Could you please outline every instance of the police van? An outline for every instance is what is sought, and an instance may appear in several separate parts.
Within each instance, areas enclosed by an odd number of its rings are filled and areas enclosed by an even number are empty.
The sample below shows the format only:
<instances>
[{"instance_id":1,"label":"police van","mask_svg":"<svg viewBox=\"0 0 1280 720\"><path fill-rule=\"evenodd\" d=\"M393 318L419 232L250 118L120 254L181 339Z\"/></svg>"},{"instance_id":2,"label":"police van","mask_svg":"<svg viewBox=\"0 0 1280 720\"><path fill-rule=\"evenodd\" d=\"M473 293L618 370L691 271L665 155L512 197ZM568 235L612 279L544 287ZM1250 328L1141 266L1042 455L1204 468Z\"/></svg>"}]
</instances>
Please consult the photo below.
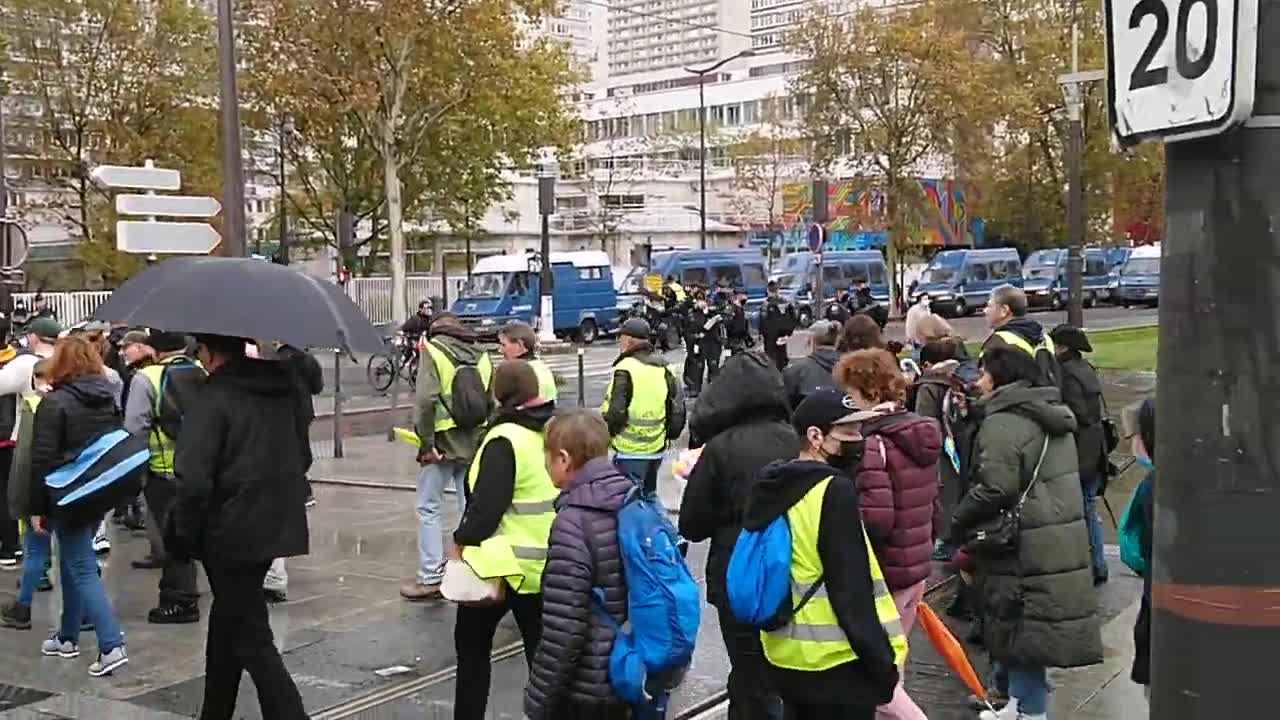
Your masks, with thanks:
<instances>
[{"instance_id":1,"label":"police van","mask_svg":"<svg viewBox=\"0 0 1280 720\"><path fill-rule=\"evenodd\" d=\"M876 250L832 251L822 254L822 290L824 301L832 299L839 288L850 289L865 283L876 301L887 304L889 300L888 272L882 254ZM800 323L806 327L813 321L815 311L813 293L818 274L817 253L801 252L788 255L783 259L780 271L775 273L772 279L778 283L780 295L797 308Z\"/></svg>"},{"instance_id":2,"label":"police van","mask_svg":"<svg viewBox=\"0 0 1280 720\"><path fill-rule=\"evenodd\" d=\"M539 257L532 253L486 256L475 263L471 277L452 306L452 310L464 324L476 331L483 338L493 338L508 321L519 320L536 326L541 313ZM602 333L614 332L620 322L615 288L608 255L600 250L551 253L552 272L553 330L557 336L591 344Z\"/></svg>"},{"instance_id":3,"label":"police van","mask_svg":"<svg viewBox=\"0 0 1280 720\"><path fill-rule=\"evenodd\" d=\"M963 317L983 307L993 289L1004 284L1023 287L1022 264L1016 249L1011 248L939 250L929 261L912 296L913 303L928 296L933 311L957 317Z\"/></svg>"},{"instance_id":4,"label":"police van","mask_svg":"<svg viewBox=\"0 0 1280 720\"><path fill-rule=\"evenodd\" d=\"M1023 263L1023 287L1026 292L1029 307L1047 307L1058 311L1066 306L1069 298L1068 265L1068 249L1052 248L1033 251ZM1082 303L1084 307L1091 307L1098 301L1107 297L1109 278L1105 252L1100 248L1085 248L1084 253L1084 262L1082 282Z\"/></svg>"},{"instance_id":5,"label":"police van","mask_svg":"<svg viewBox=\"0 0 1280 720\"><path fill-rule=\"evenodd\" d=\"M1112 281L1111 295L1114 302L1126 308L1136 305L1158 305L1159 297L1161 249L1158 243L1154 245L1135 248Z\"/></svg>"}]
</instances>

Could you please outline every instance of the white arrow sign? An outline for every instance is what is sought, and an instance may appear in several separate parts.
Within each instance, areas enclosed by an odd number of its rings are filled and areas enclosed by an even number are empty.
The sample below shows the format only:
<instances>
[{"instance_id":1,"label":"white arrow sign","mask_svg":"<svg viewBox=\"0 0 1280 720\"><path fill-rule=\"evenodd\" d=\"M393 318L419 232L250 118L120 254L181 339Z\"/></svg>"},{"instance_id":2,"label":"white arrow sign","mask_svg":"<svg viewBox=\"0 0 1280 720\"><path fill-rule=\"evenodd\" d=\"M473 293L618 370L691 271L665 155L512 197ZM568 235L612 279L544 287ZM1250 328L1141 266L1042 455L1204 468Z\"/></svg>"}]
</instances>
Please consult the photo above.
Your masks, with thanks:
<instances>
[{"instance_id":1,"label":"white arrow sign","mask_svg":"<svg viewBox=\"0 0 1280 720\"><path fill-rule=\"evenodd\" d=\"M221 209L220 203L214 198L206 196L177 196L121 194L116 196L116 212L123 215L136 215L204 218L216 216Z\"/></svg>"},{"instance_id":2,"label":"white arrow sign","mask_svg":"<svg viewBox=\"0 0 1280 720\"><path fill-rule=\"evenodd\" d=\"M137 167L101 165L91 170L91 177L98 183L110 188L128 188L150 190L174 191L181 188L180 172L176 170L151 167Z\"/></svg>"},{"instance_id":3,"label":"white arrow sign","mask_svg":"<svg viewBox=\"0 0 1280 720\"><path fill-rule=\"evenodd\" d=\"M117 247L120 251L137 254L208 254L222 240L216 230L207 224L197 223L131 221L118 221L116 225L117 237Z\"/></svg>"}]
</instances>

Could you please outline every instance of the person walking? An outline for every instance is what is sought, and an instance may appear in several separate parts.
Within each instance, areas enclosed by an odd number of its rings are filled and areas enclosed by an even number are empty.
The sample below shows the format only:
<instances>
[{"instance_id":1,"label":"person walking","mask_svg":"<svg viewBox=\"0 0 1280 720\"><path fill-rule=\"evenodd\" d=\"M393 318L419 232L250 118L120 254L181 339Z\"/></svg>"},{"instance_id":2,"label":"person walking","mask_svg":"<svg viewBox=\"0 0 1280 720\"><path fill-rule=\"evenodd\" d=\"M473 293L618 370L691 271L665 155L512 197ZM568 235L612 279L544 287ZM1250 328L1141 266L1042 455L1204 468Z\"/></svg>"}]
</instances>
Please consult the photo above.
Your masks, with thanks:
<instances>
[{"instance_id":1,"label":"person walking","mask_svg":"<svg viewBox=\"0 0 1280 720\"><path fill-rule=\"evenodd\" d=\"M200 617L196 566L191 560L174 557L163 544L163 532L178 496L178 483L174 463L177 441L206 374L206 370L186 355L187 336L179 332L153 331L150 336L150 344L158 353L156 363L143 368L133 378L124 415L124 428L133 435L147 438L151 453L148 472L143 491L149 516L147 523L161 552L159 556L152 555L153 563L136 563L135 567L159 565L162 570L159 586L159 604L148 613L148 622L156 624L185 624L198 622Z\"/></svg>"},{"instance_id":2,"label":"person walking","mask_svg":"<svg viewBox=\"0 0 1280 720\"><path fill-rule=\"evenodd\" d=\"M938 462L943 447L939 422L908 411L903 407L906 383L891 355L887 351L868 349L846 354L835 367L834 376L858 409L877 413L861 425L867 447L855 477L862 520L907 634L911 632L932 566L934 511L938 493ZM892 701L878 708L876 715L883 720L925 720L926 716L901 686L906 669L900 666L898 683Z\"/></svg>"},{"instance_id":3,"label":"person walking","mask_svg":"<svg viewBox=\"0 0 1280 720\"><path fill-rule=\"evenodd\" d=\"M558 398L558 390L555 376L549 365L534 354L537 344L536 335L532 327L528 324L514 319L506 324L498 335L499 350L506 361L521 360L529 363L538 378L540 398L555 402Z\"/></svg>"},{"instance_id":4,"label":"person walking","mask_svg":"<svg viewBox=\"0 0 1280 720\"><path fill-rule=\"evenodd\" d=\"M198 359L209 372L196 401L186 408L182 440L175 449L174 464L177 482L177 500L167 518L164 547L177 560L199 559L205 568L213 598L209 613L204 691L199 720L229 720L233 717L242 674L247 671L256 686L262 717L283 720L306 719L300 695L276 647L262 588L267 570L274 559L308 554L309 550L304 453L295 428L297 408L294 380L282 364L245 357L246 339L212 335L196 335Z\"/></svg>"},{"instance_id":5,"label":"person walking","mask_svg":"<svg viewBox=\"0 0 1280 720\"><path fill-rule=\"evenodd\" d=\"M1142 686L1149 702L1151 680L1150 669L1152 598L1152 555L1155 514L1154 509L1154 497L1156 445L1156 400L1146 399L1126 408L1122 416L1123 434L1131 440L1135 462L1147 473L1136 489L1131 502L1132 507L1130 521L1138 524L1139 554L1146 569L1142 574L1143 586L1139 610L1133 632L1135 651L1131 672L1131 679Z\"/></svg>"},{"instance_id":6,"label":"person walking","mask_svg":"<svg viewBox=\"0 0 1280 720\"><path fill-rule=\"evenodd\" d=\"M531 720L623 720L631 715L627 706L616 696L609 680L610 657L615 637L615 626L623 626L628 619L627 591L617 533L617 513L634 487L630 479L620 474L608 457L610 437L605 420L595 410L577 409L555 416L545 427L546 468L553 484L559 489L542 586L543 605L540 641L531 666L524 698L524 715ZM605 612L613 622L601 616Z\"/></svg>"},{"instance_id":7,"label":"person walking","mask_svg":"<svg viewBox=\"0 0 1280 720\"><path fill-rule=\"evenodd\" d=\"M1058 362L1055 343L1039 322L1028 317L1028 301L1023 289L1006 284L993 289L983 312L987 323L992 332L982 346L982 354L996 348L1015 348L1033 358L1041 372L1034 379L1034 385L1061 388L1061 369Z\"/></svg>"},{"instance_id":8,"label":"person walking","mask_svg":"<svg viewBox=\"0 0 1280 720\"><path fill-rule=\"evenodd\" d=\"M614 364L614 373L606 389L601 411L610 431L615 462L621 471L633 479L646 495L656 495L658 474L668 442L679 437L683 431L686 419L684 401L677 382L663 358L655 353L649 339L650 326L643 319L631 318L622 325L619 344L621 352Z\"/></svg>"},{"instance_id":9,"label":"person walking","mask_svg":"<svg viewBox=\"0 0 1280 720\"><path fill-rule=\"evenodd\" d=\"M78 329L72 330L67 334L81 336L97 349L103 361L103 373L112 387L117 406L123 410L122 398L125 390L121 375L107 363L111 355L111 350L108 335L111 329L109 324L95 321L91 321ZM110 552L111 545L107 530L107 521L105 516L96 531L93 540L93 551L100 555Z\"/></svg>"},{"instance_id":10,"label":"person walking","mask_svg":"<svg viewBox=\"0 0 1280 720\"><path fill-rule=\"evenodd\" d=\"M60 339L49 362L48 377L52 390L40 401L33 419L28 496L31 520L29 533L54 534L58 544L62 608L60 627L41 647L42 655L72 658L79 656L79 637L85 621L92 625L98 641L98 657L89 667L89 675L99 677L111 673L128 662L123 636L103 588L92 540L100 518L74 525L57 517L49 517L52 507L44 481L51 472L75 460L84 449L103 436L123 426L115 390L104 375L102 360L97 348L79 336ZM47 557L32 558L33 567L42 567ZM32 548L48 549L48 543L33 543Z\"/></svg>"},{"instance_id":11,"label":"person walking","mask_svg":"<svg viewBox=\"0 0 1280 720\"><path fill-rule=\"evenodd\" d=\"M425 355L420 365L416 389L415 426L421 442L418 458L421 469L417 479L416 509L418 520L418 566L415 579L402 585L400 595L407 600L418 601L439 598L445 550L441 532L441 503L446 489L455 490L460 514L465 506L464 478L483 433L482 422L472 423L476 418L466 417L461 425L454 413L483 401L488 406L488 394L494 370L488 354L479 344L477 336L451 313L442 311L431 324L430 337L423 345ZM454 397L461 390L467 397Z\"/></svg>"},{"instance_id":12,"label":"person walking","mask_svg":"<svg viewBox=\"0 0 1280 720\"><path fill-rule=\"evenodd\" d=\"M1002 523L1001 513L1013 508L1018 518L1012 549L984 554L969 545L984 617L984 643L993 659L1007 672L1011 699L1000 712L982 711L980 720L1045 720L1048 716L1048 668L1089 666L1102 661L1102 644L1090 564L1074 440L1075 420L1056 388L1034 386L1044 371L1023 349L995 347L983 354L980 387L985 395L977 404L984 417L977 437L979 461L975 479L954 512L953 524L962 537L971 538Z\"/></svg>"},{"instance_id":13,"label":"person walking","mask_svg":"<svg viewBox=\"0 0 1280 720\"><path fill-rule=\"evenodd\" d=\"M860 518L856 486L851 477L861 460L864 444L859 425L876 414L853 409L853 400L837 388L824 388L808 396L794 412L793 427L802 438L798 458L767 465L748 493L743 519L744 529L760 530L784 515L791 531L793 602L798 602L814 584L818 587L782 628L761 632L762 647L772 681L781 696L787 720L872 720L876 707L891 700L906 655L907 641L901 621Z\"/></svg>"},{"instance_id":14,"label":"person walking","mask_svg":"<svg viewBox=\"0 0 1280 720\"><path fill-rule=\"evenodd\" d=\"M129 330L120 336L118 356L118 370L122 383L121 408L128 408L128 397L134 378L142 369L156 362L156 351L150 345L150 338L145 330ZM113 514L114 521L130 530L141 530L147 527L144 518L145 513L141 503L141 493L137 498L123 503ZM147 532L151 550L145 559L131 563L134 567L142 569L162 567L163 563L157 559L163 556L157 533Z\"/></svg>"},{"instance_id":15,"label":"person walking","mask_svg":"<svg viewBox=\"0 0 1280 720\"><path fill-rule=\"evenodd\" d=\"M747 298L746 292L738 289L733 295L731 302L725 311L728 318L725 324L726 334L726 346L732 356L746 351L755 345L755 341L751 334L750 324L745 309Z\"/></svg>"},{"instance_id":16,"label":"person walking","mask_svg":"<svg viewBox=\"0 0 1280 720\"><path fill-rule=\"evenodd\" d=\"M1082 355L1093 351L1085 331L1063 323L1052 330L1049 335L1055 343L1060 369L1063 401L1075 416L1077 424L1075 435L1084 505L1084 515L1088 532L1094 584L1098 586L1107 582L1109 573L1104 551L1101 520L1098 509L1098 498L1104 493L1109 464L1106 433L1103 427L1105 408L1102 384L1095 368Z\"/></svg>"},{"instance_id":17,"label":"person walking","mask_svg":"<svg viewBox=\"0 0 1280 720\"><path fill-rule=\"evenodd\" d=\"M778 283L772 280L767 283L767 294L760 316L760 328L763 350L780 371L785 369L788 363L787 343L799 324L793 306L781 297Z\"/></svg>"},{"instance_id":18,"label":"person walking","mask_svg":"<svg viewBox=\"0 0 1280 720\"><path fill-rule=\"evenodd\" d=\"M42 398L51 389L49 382L50 358L40 358L33 370L33 394L22 396L23 403L18 416L18 442L14 449L6 498L10 511L16 519L28 519L34 514L31 493L35 484L31 481L31 450L35 413ZM23 548L21 571L17 598L0 610L0 621L4 626L16 629L31 629L31 607L36 590L52 590L48 574L51 555L51 539L48 533L36 533L29 529L22 533Z\"/></svg>"},{"instance_id":19,"label":"person walking","mask_svg":"<svg viewBox=\"0 0 1280 720\"><path fill-rule=\"evenodd\" d=\"M504 578L500 601L490 605L459 604L453 633L458 666L453 717L457 720L482 720L485 716L490 685L492 645L497 626L508 613L513 614L523 640L526 659L532 671L542 625L543 586L549 534L556 515L554 502L559 493L548 474L542 431L554 412L554 403L539 397L537 376L527 362L517 360L501 364L493 374L493 392L498 405L495 417L481 442L478 453L467 470L468 506L450 544L449 559L465 561L480 578ZM515 564L520 574L511 576L506 569Z\"/></svg>"},{"instance_id":20,"label":"person walking","mask_svg":"<svg viewBox=\"0 0 1280 720\"><path fill-rule=\"evenodd\" d=\"M815 322L809 328L811 335L811 351L808 356L788 366L783 372L784 387L790 407L795 408L806 397L818 388L834 386L832 372L841 355L837 349L842 327L831 321L821 320Z\"/></svg>"},{"instance_id":21,"label":"person walking","mask_svg":"<svg viewBox=\"0 0 1280 720\"><path fill-rule=\"evenodd\" d=\"M794 457L799 439L790 422L790 411L780 375L772 361L762 353L745 353L730 358L719 377L708 388L694 408L689 422L691 434L705 443L700 456L689 475L680 508L679 531L691 543L711 539L706 568L707 601L717 608L721 632L731 665L728 681L729 703L728 717L732 720L782 720L781 700L769 682L757 629L736 623L729 608L725 582L730 554L742 528L742 515L751 484L767 464Z\"/></svg>"},{"instance_id":22,"label":"person walking","mask_svg":"<svg viewBox=\"0 0 1280 720\"><path fill-rule=\"evenodd\" d=\"M52 357L55 343L62 330L55 320L48 318L39 318L30 322L25 329L26 348L5 346L0 354L0 568L15 569L19 564L18 556L20 552L18 525L19 516L7 507L9 475L14 449L19 439L16 420L20 411L20 403L35 397L32 382L33 368L39 359Z\"/></svg>"}]
</instances>

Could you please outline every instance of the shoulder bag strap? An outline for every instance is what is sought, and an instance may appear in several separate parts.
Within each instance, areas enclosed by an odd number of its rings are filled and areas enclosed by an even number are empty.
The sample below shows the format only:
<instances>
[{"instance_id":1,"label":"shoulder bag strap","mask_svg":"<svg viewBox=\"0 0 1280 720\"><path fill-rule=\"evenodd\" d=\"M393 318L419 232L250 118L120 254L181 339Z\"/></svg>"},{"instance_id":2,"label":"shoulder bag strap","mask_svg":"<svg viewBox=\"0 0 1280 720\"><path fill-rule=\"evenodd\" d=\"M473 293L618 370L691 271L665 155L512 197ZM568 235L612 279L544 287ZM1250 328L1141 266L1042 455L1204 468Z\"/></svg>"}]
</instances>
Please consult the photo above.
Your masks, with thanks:
<instances>
[{"instance_id":1,"label":"shoulder bag strap","mask_svg":"<svg viewBox=\"0 0 1280 720\"><path fill-rule=\"evenodd\" d=\"M1047 433L1044 443L1031 479L1027 486L1021 495L1016 507L1020 510L1032 488L1037 481L1046 454L1050 439Z\"/></svg>"}]
</instances>

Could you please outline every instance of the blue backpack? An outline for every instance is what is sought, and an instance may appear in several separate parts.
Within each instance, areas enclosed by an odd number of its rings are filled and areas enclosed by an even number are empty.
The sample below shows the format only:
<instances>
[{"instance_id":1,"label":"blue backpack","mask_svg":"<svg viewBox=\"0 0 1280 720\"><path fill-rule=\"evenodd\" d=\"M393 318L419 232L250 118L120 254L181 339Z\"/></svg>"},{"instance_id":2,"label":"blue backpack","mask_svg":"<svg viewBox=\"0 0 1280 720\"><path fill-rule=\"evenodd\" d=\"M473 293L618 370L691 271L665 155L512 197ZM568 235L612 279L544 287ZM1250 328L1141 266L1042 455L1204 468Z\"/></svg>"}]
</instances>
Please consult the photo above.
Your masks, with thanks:
<instances>
[{"instance_id":1,"label":"blue backpack","mask_svg":"<svg viewBox=\"0 0 1280 720\"><path fill-rule=\"evenodd\" d=\"M123 501L136 497L140 491L150 456L146 438L133 435L121 428L103 434L81 450L73 460L49 472L44 479L45 488L52 503L54 516L67 525L75 527L100 520L105 514Z\"/></svg>"},{"instance_id":2,"label":"blue backpack","mask_svg":"<svg viewBox=\"0 0 1280 720\"><path fill-rule=\"evenodd\" d=\"M615 628L616 634L610 658L609 677L615 693L624 701L632 705L647 702L646 682L649 677L663 673L675 675L690 664L701 616L702 604L699 590L677 546L678 534L654 502L643 497L637 487L617 513L617 534L628 596L628 629L620 628L604 609L602 589L593 590L596 608Z\"/></svg>"},{"instance_id":3,"label":"blue backpack","mask_svg":"<svg viewBox=\"0 0 1280 720\"><path fill-rule=\"evenodd\" d=\"M796 612L803 608L823 584L825 578L821 578L809 588L796 606L791 605L792 590L791 569L792 545L789 524L784 513L762 528L754 530L743 529L734 545L726 572L726 583L729 607L734 619L743 624L765 630L775 630L788 624Z\"/></svg>"}]
</instances>

